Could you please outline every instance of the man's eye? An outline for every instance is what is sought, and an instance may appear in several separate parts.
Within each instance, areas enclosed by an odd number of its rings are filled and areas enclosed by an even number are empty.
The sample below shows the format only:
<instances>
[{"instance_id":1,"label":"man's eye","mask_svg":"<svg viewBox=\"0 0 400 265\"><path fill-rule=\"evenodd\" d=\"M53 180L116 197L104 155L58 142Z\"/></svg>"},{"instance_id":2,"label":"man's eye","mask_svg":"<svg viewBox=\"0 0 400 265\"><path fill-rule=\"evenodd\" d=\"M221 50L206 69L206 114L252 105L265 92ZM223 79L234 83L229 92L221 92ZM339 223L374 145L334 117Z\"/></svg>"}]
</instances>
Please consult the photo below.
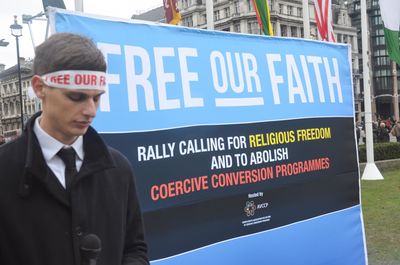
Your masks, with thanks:
<instances>
[{"instance_id":1,"label":"man's eye","mask_svg":"<svg viewBox=\"0 0 400 265\"><path fill-rule=\"evenodd\" d=\"M98 102L99 102L101 95L99 95L94 97L93 96L93 101L97 103Z\"/></svg>"},{"instance_id":2,"label":"man's eye","mask_svg":"<svg viewBox=\"0 0 400 265\"><path fill-rule=\"evenodd\" d=\"M86 98L86 96L82 94L78 94L72 93L73 94L68 94L67 96L70 100L75 101L84 101Z\"/></svg>"}]
</instances>

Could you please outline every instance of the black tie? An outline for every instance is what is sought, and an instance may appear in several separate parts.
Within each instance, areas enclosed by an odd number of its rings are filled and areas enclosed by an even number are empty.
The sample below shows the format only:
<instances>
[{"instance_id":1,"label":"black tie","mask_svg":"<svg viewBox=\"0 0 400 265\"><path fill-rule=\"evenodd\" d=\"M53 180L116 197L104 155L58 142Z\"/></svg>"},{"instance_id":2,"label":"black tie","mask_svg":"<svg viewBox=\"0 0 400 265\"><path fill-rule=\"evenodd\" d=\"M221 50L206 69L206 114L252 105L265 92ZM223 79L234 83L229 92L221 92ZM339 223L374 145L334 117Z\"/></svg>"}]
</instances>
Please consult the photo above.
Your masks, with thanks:
<instances>
[{"instance_id":1,"label":"black tie","mask_svg":"<svg viewBox=\"0 0 400 265\"><path fill-rule=\"evenodd\" d=\"M73 178L77 173L76 164L76 153L74 149L72 148L62 148L57 154L63 161L64 162L66 167L65 170L65 181L66 189L69 189L70 186Z\"/></svg>"}]
</instances>

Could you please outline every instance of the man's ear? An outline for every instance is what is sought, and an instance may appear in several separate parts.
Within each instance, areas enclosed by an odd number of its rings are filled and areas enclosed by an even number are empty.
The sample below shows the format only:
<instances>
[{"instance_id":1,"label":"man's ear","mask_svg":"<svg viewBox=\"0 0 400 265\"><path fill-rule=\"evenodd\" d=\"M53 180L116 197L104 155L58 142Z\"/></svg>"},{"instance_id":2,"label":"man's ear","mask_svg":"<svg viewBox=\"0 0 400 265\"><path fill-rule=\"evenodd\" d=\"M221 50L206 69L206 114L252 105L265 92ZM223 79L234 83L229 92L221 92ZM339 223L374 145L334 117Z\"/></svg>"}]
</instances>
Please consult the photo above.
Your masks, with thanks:
<instances>
[{"instance_id":1,"label":"man's ear","mask_svg":"<svg viewBox=\"0 0 400 265\"><path fill-rule=\"evenodd\" d=\"M34 92L39 99L43 99L44 95L44 84L40 76L38 75L33 75L31 80L31 84Z\"/></svg>"}]
</instances>

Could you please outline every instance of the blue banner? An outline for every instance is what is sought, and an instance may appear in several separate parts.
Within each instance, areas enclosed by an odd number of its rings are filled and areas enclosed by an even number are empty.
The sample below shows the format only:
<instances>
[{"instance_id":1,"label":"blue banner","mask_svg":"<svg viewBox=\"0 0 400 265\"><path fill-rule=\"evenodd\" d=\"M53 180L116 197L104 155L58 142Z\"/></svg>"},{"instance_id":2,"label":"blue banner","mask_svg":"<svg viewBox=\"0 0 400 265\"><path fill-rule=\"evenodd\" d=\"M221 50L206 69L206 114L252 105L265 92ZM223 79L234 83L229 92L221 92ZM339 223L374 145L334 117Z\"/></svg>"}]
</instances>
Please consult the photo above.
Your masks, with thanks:
<instances>
[{"instance_id":1,"label":"blue banner","mask_svg":"<svg viewBox=\"0 0 400 265\"><path fill-rule=\"evenodd\" d=\"M150 258L156 265L183 264L199 265L208 264L265 264L294 265L303 264L366 265L366 255L359 194L359 178L354 126L354 109L349 46L301 39L293 39L202 30L136 21L104 18L51 8L50 21L53 32L72 32L90 36L103 52L107 61L107 91L102 99L94 125L108 143L123 152L133 164L144 218Z\"/></svg>"},{"instance_id":2,"label":"blue banner","mask_svg":"<svg viewBox=\"0 0 400 265\"><path fill-rule=\"evenodd\" d=\"M325 117L340 116L349 117L353 115L353 100L348 52L348 46L308 41L299 39L273 38L255 35L244 35L221 32L212 32L201 30L123 21L110 21L66 13L55 13L56 21L55 28L56 32L69 31L91 36L105 53L109 65L108 74L109 92L103 99L98 118L95 123L97 129L104 132L138 131L211 124L225 124L309 117L314 116ZM116 118L125 122L115 123Z\"/></svg>"}]
</instances>

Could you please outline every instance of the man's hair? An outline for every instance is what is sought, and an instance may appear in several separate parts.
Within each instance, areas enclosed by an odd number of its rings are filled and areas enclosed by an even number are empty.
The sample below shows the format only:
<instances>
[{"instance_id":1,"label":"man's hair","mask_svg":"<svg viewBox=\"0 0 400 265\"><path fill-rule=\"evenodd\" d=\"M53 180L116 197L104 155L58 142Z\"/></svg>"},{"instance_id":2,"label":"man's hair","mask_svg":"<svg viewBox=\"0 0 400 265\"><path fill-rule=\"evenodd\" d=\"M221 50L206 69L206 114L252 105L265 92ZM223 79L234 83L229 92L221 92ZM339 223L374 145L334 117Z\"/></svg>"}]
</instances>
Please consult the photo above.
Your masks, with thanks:
<instances>
[{"instance_id":1,"label":"man's hair","mask_svg":"<svg viewBox=\"0 0 400 265\"><path fill-rule=\"evenodd\" d=\"M71 33L56 33L50 37L35 49L35 56L33 66L33 72L37 75L41 75L52 72L64 70L89 70L106 72L106 63L103 54L91 40L83 36Z\"/></svg>"}]
</instances>

